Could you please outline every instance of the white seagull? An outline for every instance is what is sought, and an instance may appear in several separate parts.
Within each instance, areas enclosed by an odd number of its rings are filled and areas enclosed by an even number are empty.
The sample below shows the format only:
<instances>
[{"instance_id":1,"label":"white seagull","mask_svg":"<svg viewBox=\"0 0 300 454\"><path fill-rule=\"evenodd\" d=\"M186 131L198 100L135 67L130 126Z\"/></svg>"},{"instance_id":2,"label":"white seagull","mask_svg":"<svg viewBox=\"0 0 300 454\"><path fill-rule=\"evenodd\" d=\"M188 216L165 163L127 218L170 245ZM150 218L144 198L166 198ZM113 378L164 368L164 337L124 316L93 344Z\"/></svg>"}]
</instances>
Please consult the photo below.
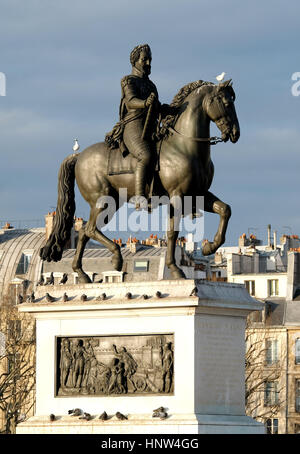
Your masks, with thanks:
<instances>
[{"instance_id":1,"label":"white seagull","mask_svg":"<svg viewBox=\"0 0 300 454\"><path fill-rule=\"evenodd\" d=\"M220 75L216 76L216 80L219 82L222 82L224 78L226 73L224 72L223 71Z\"/></svg>"},{"instance_id":2,"label":"white seagull","mask_svg":"<svg viewBox=\"0 0 300 454\"><path fill-rule=\"evenodd\" d=\"M80 147L78 143L78 141L76 138L74 141L73 150L74 152L78 151Z\"/></svg>"}]
</instances>

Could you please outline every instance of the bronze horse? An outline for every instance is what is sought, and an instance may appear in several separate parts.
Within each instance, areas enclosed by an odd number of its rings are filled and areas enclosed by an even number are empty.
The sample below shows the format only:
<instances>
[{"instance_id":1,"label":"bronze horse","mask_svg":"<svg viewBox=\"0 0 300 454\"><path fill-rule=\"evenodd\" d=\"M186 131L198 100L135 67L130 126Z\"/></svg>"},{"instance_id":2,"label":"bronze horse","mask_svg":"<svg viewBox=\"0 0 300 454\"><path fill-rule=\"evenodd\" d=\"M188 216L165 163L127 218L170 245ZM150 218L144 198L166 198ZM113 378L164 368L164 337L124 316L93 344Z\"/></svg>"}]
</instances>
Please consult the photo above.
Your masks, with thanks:
<instances>
[{"instance_id":1,"label":"bronze horse","mask_svg":"<svg viewBox=\"0 0 300 454\"><path fill-rule=\"evenodd\" d=\"M222 133L222 141L238 142L240 134L239 125L234 105L235 94L230 80L218 85L209 82L197 81L184 86L178 93L171 104L175 114L166 118L162 123L162 139L156 144L159 151L159 164L158 173L161 191L160 195L167 194L170 200L176 196L184 202L184 196L204 196L204 211L217 213L220 217L218 229L212 242L203 243L203 255L213 254L225 241L225 235L231 212L230 207L209 191L214 173L214 168L210 155L210 121L214 121ZM90 238L105 245L112 253L112 263L115 269L121 271L123 262L120 246L105 236L96 226L97 218L105 210L96 203L102 196L112 196L118 204L118 193L121 188L127 188L128 201L134 194L134 175L131 173L115 175L108 175L107 164L110 151L105 143L101 142L88 147L80 153L68 156L61 165L58 178L58 198L56 214L53 230L46 244L40 251L41 259L49 261L58 261L62 258L63 249L70 236L75 210L75 198L74 189L75 179L82 195L91 207L89 221L79 230L77 247L72 266L73 270L78 273L79 282L90 282L88 275L82 270L82 259L85 246ZM174 208L171 203L169 229L167 233L167 251L166 262L173 278L185 278L184 274L175 262L175 247L178 234L174 222Z\"/></svg>"}]
</instances>

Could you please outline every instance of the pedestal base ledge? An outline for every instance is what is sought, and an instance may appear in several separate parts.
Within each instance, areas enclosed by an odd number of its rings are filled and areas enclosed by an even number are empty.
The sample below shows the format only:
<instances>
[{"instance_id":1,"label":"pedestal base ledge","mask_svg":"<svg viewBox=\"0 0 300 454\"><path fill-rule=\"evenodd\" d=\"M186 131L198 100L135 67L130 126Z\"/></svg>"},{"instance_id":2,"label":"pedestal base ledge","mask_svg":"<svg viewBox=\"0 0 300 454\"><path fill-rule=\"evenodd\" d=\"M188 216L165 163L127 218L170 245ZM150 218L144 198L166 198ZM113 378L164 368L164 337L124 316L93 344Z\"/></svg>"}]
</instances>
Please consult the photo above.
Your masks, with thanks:
<instances>
[{"instance_id":1,"label":"pedestal base ledge","mask_svg":"<svg viewBox=\"0 0 300 454\"><path fill-rule=\"evenodd\" d=\"M191 414L170 415L167 419L152 418L150 414L138 414L136 415L128 415L128 419L120 421L114 415L106 421L99 420L99 415L95 416L89 421L82 420L77 417L67 416L56 416L56 420L52 422L49 421L49 416L35 416L22 423L18 424L16 434L173 434L265 434L265 429L263 424L257 422L251 418L246 416L211 415Z\"/></svg>"}]
</instances>

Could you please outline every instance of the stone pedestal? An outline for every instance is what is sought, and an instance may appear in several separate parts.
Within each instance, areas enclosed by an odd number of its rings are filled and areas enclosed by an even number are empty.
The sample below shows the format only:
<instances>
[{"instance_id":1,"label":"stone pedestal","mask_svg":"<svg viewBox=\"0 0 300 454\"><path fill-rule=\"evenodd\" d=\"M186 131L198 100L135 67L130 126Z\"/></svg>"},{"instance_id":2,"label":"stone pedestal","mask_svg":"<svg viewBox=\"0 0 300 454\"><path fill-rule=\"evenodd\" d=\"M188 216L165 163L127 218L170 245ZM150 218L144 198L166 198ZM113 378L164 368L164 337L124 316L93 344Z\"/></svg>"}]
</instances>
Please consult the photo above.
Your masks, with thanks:
<instances>
[{"instance_id":1,"label":"stone pedestal","mask_svg":"<svg viewBox=\"0 0 300 454\"><path fill-rule=\"evenodd\" d=\"M245 319L252 310L262 310L262 304L250 297L243 285L199 280L178 280L141 283L97 284L40 287L36 294L36 303L21 304L19 311L32 312L37 321L36 407L35 416L17 426L17 433L34 433L147 434L175 434L225 433L235 434L264 433L264 427L245 415L244 397ZM172 351L174 363L172 388L169 393L158 386L148 386L145 392L100 395L92 394L62 395L58 393L57 339L68 338L104 338L119 341L121 336L143 336L161 336L172 340ZM68 409L79 408L93 416L89 422L68 415ZM168 417L163 420L152 417L153 410L161 406L167 409ZM117 411L125 414L129 419L120 422L115 415ZM110 417L108 421L99 421L99 415L105 410ZM47 290L56 300L49 304L44 296ZM70 299L66 302L62 302L62 296L65 291ZM48 421L51 413L57 415L54 422ZM106 293L106 299L102 301L96 298ZM79 299L83 293L88 297L84 302ZM129 291L132 295L131 300L124 297ZM161 297L155 295L158 290Z\"/></svg>"}]
</instances>

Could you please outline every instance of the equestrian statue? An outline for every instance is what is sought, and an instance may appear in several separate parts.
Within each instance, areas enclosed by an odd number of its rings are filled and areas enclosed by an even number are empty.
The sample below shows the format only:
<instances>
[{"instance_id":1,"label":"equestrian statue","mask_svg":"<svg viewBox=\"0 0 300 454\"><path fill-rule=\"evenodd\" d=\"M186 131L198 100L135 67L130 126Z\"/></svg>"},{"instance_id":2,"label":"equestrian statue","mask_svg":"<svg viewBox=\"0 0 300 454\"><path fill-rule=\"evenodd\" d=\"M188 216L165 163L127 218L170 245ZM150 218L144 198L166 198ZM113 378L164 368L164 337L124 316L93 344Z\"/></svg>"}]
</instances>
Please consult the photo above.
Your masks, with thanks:
<instances>
[{"instance_id":1,"label":"equestrian statue","mask_svg":"<svg viewBox=\"0 0 300 454\"><path fill-rule=\"evenodd\" d=\"M116 270L121 271L123 263L120 246L104 235L100 229L110 220L108 218L100 227L97 221L106 208L97 202L103 197L109 196L114 198L117 211L124 202L135 200L135 208L151 210L151 199L152 195L167 196L170 203L166 262L173 278L185 278L184 274L175 261L175 249L178 232L176 225L174 200L181 200L184 207L185 195L195 200L197 196L204 196L204 211L218 214L220 218L218 229L212 241L205 241L202 245L203 256L213 254L225 241L225 236L231 212L230 206L209 191L214 175L214 168L210 154L210 146L220 141L236 143L241 135L234 104L235 96L231 80L216 84L199 80L189 83L179 90L170 105L160 103L156 87L149 77L151 70L151 51L149 45L137 45L130 54L132 69L131 74L122 78L121 83L122 96L120 104L119 121L106 136L104 141L90 146L81 152L70 155L62 162L58 177L58 200L53 230L47 242L40 252L41 259L49 261L60 261L64 248L71 235L75 211L75 180L83 197L90 205L90 218L78 232L78 242L72 265L73 270L78 273L78 282L83 283L91 282L89 277L82 268L82 259L85 247L89 239L95 240L107 247L112 254L112 264ZM215 122L221 133L221 139L210 137L210 121ZM119 191L124 188L127 192L127 200L120 199ZM196 215L196 204L192 203L190 215Z\"/></svg>"}]
</instances>

